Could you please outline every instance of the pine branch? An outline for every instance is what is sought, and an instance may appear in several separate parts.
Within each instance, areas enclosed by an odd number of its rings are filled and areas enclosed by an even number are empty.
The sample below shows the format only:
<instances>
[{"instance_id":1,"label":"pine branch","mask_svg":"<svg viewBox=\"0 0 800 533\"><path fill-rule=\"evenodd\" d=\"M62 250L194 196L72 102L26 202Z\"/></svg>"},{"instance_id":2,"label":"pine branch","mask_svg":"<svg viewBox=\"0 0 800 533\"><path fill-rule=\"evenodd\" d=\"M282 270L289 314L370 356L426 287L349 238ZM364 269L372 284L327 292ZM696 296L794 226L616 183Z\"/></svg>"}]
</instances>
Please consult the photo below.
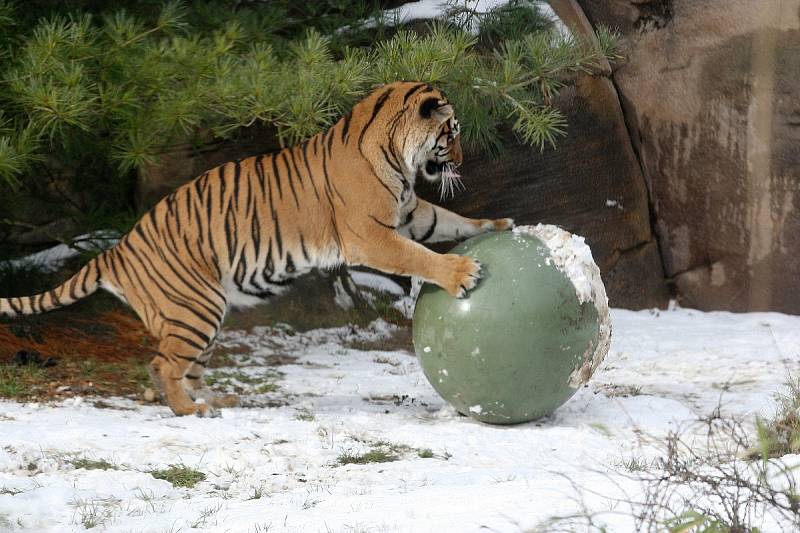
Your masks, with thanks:
<instances>
[{"instance_id":1,"label":"pine branch","mask_svg":"<svg viewBox=\"0 0 800 533\"><path fill-rule=\"evenodd\" d=\"M364 35L363 28L325 34L312 28L328 26L334 22L313 22L301 37L287 41L282 33L317 13L321 17L333 17L337 28L344 26L343 9L314 4L301 13L295 4L281 0L272 7L230 13L211 5L191 14L178 2L167 3L153 23L121 11L99 17L82 16L45 18L19 40L4 63L0 106L17 126L0 128L0 178L18 186L46 151L104 160L116 166L120 176L157 165L159 155L209 129L222 137L259 122L274 125L282 144L294 144L329 126L375 85L401 79L417 79L437 84L448 92L457 109L467 145L494 152L500 149L499 126L509 123L524 142L543 148L565 133L564 117L551 107L557 92L577 73L594 73L602 58L615 59L617 38L604 28L597 31L598 47L558 34L535 10L534 2L518 0L501 9L462 11L480 22L490 35L469 33L472 26L452 18L432 24L424 35L401 29L390 38L362 48L347 48L347 38ZM0 0L0 27L13 25L14 13ZM536 19L544 31L530 34L520 21ZM358 14L372 13L365 2L352 1ZM201 15L205 26L196 26Z\"/></svg>"}]
</instances>

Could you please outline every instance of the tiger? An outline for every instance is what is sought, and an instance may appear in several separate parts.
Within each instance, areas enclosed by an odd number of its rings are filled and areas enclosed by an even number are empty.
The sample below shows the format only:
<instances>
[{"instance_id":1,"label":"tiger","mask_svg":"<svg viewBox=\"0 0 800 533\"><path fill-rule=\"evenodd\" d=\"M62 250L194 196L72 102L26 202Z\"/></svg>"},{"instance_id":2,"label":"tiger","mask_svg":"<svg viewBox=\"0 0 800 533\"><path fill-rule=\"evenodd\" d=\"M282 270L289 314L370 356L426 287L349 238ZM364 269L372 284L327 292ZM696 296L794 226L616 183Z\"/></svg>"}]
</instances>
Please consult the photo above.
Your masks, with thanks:
<instances>
[{"instance_id":1,"label":"tiger","mask_svg":"<svg viewBox=\"0 0 800 533\"><path fill-rule=\"evenodd\" d=\"M117 244L88 261L76 274L54 289L34 295L0 299L0 315L13 316L36 314L73 303L100 288L112 293L132 308L157 342L157 353L147 367L160 396L175 415L217 416L220 408L238 405L237 395L215 395L202 379L212 347L229 308L251 306L286 291L292 280L314 268L329 269L342 265L364 266L390 274L416 277L437 285L459 299L475 286L481 275L481 264L469 257L436 253L422 244L449 241L513 227L513 219L468 219L418 197L413 188L419 179L451 188L463 159L459 123L445 94L426 82L394 82L375 89L332 126L291 148L225 163L189 181L154 205Z\"/></svg>"}]
</instances>

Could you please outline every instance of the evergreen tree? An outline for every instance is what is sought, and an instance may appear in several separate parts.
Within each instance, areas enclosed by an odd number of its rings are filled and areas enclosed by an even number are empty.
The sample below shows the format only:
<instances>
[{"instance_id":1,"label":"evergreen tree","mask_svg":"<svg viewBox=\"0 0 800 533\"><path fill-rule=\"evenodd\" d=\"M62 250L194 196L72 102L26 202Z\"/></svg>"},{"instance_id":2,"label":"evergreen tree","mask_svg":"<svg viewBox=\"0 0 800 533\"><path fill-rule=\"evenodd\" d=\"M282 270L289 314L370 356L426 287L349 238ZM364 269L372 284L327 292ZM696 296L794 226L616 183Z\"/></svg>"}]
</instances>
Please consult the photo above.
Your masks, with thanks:
<instances>
[{"instance_id":1,"label":"evergreen tree","mask_svg":"<svg viewBox=\"0 0 800 533\"><path fill-rule=\"evenodd\" d=\"M354 0L301 3L289 2L212 2L187 5L175 1L161 5L145 2L111 10L95 2L73 8L74 1L48 10L0 0L0 190L7 195L24 188L34 190L56 172L78 174L88 188L121 192L118 205L124 205L126 189L141 169L158 163L160 155L183 143L202 143L210 134L224 138L258 122L273 126L282 145L291 145L331 125L375 85L401 79L428 81L445 89L457 108L466 144L485 150L500 150L498 129L507 122L524 142L540 147L554 143L567 127L562 114L550 104L573 72L593 70L601 58L615 58L615 36L605 30L598 33L599 48L559 33L554 25L538 12L535 2L518 0L484 13L476 12L468 1L452 2L443 19L419 30L405 29L381 15L380 4Z\"/></svg>"}]
</instances>

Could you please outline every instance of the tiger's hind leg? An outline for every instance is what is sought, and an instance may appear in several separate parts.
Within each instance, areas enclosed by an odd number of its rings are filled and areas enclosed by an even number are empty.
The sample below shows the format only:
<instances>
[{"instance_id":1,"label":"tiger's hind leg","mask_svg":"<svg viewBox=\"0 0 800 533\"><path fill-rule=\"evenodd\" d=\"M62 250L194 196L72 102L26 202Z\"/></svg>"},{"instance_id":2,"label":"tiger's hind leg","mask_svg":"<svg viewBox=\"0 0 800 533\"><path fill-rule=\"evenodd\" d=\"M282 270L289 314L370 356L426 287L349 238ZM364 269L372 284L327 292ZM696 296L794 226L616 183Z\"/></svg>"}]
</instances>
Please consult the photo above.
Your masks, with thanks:
<instances>
[{"instance_id":1,"label":"tiger's hind leg","mask_svg":"<svg viewBox=\"0 0 800 533\"><path fill-rule=\"evenodd\" d=\"M183 383L184 387L191 398L195 400L201 400L207 404L215 408L235 407L239 405L240 401L239 396L235 394L228 394L220 395L211 390L205 383L204 378L205 366L210 358L210 346L189 368L184 378Z\"/></svg>"},{"instance_id":2,"label":"tiger's hind leg","mask_svg":"<svg viewBox=\"0 0 800 533\"><path fill-rule=\"evenodd\" d=\"M168 326L163 331L158 354L152 361L149 368L152 379L161 392L167 404L175 414L180 416L194 414L204 417L217 416L214 404L205 401L201 394L195 395L190 395L185 385L186 381L191 369L200 365L195 364L207 353L208 345L204 346L188 336L182 329ZM200 375L197 381L201 381L203 375ZM208 338L214 338L212 333ZM195 402L195 398L202 402Z\"/></svg>"}]
</instances>

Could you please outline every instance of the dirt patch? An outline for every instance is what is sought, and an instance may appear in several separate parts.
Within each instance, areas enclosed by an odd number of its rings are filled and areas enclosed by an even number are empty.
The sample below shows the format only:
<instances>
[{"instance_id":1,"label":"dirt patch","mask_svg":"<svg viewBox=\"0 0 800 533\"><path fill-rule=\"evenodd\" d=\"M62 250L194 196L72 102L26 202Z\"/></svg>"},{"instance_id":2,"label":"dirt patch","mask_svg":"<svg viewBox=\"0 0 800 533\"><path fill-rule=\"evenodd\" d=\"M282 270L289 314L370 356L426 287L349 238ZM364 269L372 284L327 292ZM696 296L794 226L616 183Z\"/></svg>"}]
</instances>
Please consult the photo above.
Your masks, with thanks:
<instances>
[{"instance_id":1,"label":"dirt patch","mask_svg":"<svg viewBox=\"0 0 800 533\"><path fill-rule=\"evenodd\" d=\"M0 397L29 401L44 401L77 395L126 396L139 396L150 383L145 366L156 354L156 345L139 320L120 304L105 304L100 311L94 306L76 306L42 315L8 320L0 323Z\"/></svg>"}]
</instances>

